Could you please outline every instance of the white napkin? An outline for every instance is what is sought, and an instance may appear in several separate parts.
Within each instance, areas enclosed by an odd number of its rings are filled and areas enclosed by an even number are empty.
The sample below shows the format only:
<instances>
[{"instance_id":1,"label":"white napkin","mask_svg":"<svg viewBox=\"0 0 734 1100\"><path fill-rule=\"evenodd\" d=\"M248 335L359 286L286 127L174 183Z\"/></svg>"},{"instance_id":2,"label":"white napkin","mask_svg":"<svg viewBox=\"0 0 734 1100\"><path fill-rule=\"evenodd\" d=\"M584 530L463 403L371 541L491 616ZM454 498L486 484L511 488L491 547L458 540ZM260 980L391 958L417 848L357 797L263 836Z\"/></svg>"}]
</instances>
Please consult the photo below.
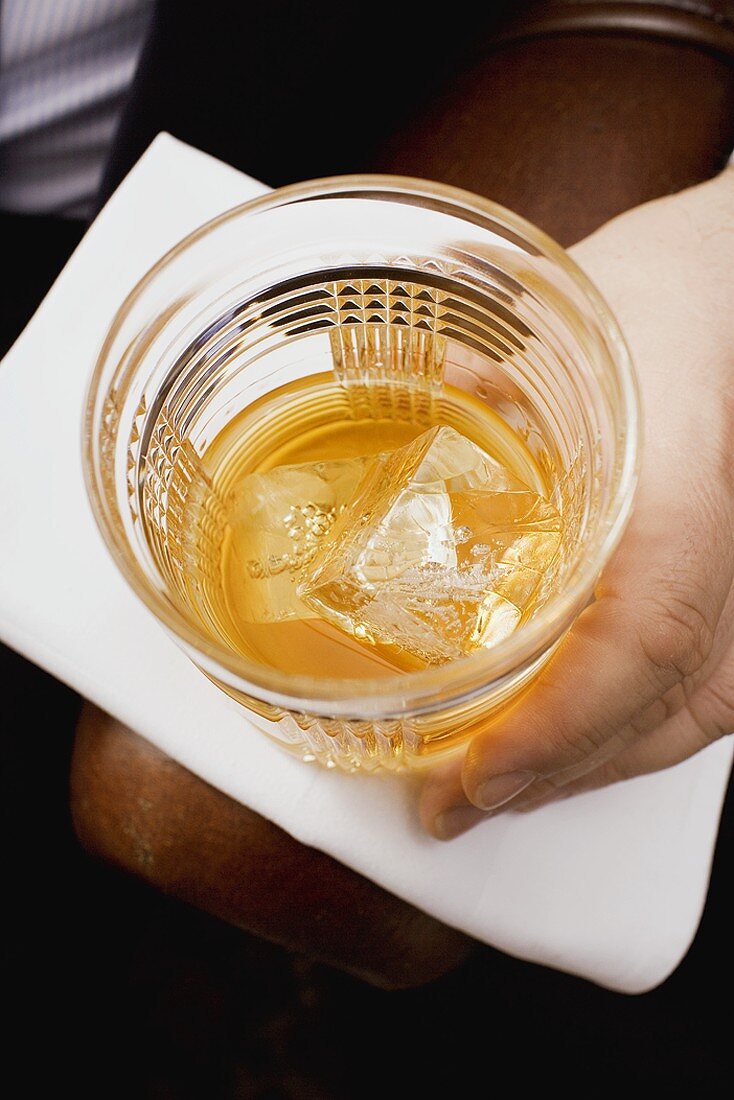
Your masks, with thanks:
<instances>
[{"instance_id":1,"label":"white napkin","mask_svg":"<svg viewBox=\"0 0 734 1100\"><path fill-rule=\"evenodd\" d=\"M0 637L110 712L202 778L272 820L301 841L325 851L421 909L508 953L581 975L616 990L639 993L656 985L679 963L695 932L705 897L717 825L732 758L731 738L721 742L676 768L525 815L498 817L448 845L430 839L417 827L412 787L398 778L353 777L302 764L280 750L251 727L247 717L192 666L120 578L94 526L83 485L80 458L81 417L85 387L107 326L128 290L164 251L206 219L265 190L263 185L163 134L158 137L95 221L23 334L0 367Z\"/></svg>"}]
</instances>

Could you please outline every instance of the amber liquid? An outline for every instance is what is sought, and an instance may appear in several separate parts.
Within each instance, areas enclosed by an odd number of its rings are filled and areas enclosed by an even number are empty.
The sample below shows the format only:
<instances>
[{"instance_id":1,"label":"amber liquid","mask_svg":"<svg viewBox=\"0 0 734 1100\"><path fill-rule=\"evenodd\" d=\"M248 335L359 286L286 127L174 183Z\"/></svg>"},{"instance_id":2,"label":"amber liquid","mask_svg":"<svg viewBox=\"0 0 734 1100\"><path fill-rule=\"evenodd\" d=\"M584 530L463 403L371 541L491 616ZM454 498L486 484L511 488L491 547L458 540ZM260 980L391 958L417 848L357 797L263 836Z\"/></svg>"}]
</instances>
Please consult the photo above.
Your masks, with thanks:
<instances>
[{"instance_id":1,"label":"amber liquid","mask_svg":"<svg viewBox=\"0 0 734 1100\"><path fill-rule=\"evenodd\" d=\"M299 556L262 562L253 560L253 523L243 511L237 489L249 475L267 473L281 467L364 457L395 451L434 425L447 425L459 431L536 493L547 497L549 488L524 441L488 406L473 396L449 385L415 417L401 418L378 404L360 416L360 406L332 373L323 373L293 382L268 394L233 419L206 450L202 462L213 492L224 509L224 533L216 561L203 563L208 582L197 590L205 618L232 649L263 665L316 678L374 679L425 667L419 658L394 645L356 638L302 607L300 616L280 614L279 602L289 606L303 570ZM323 510L317 501L297 500L297 522L317 535L334 522L340 507ZM262 583L263 569L269 574L269 587L263 591L273 606L265 608L267 620L252 614L253 586ZM524 609L525 617L533 612L531 605Z\"/></svg>"}]
</instances>

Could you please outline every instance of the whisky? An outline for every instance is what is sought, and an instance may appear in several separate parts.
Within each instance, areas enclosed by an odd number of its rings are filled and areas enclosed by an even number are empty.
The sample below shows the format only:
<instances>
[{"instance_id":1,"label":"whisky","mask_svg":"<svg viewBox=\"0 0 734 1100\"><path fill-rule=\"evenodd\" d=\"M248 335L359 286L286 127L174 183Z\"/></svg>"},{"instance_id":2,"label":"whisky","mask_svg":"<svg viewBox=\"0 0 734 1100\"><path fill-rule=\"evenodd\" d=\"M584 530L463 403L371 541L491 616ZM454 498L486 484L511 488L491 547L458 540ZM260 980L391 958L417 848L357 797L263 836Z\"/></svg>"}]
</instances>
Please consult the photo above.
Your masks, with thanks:
<instances>
[{"instance_id":1,"label":"whisky","mask_svg":"<svg viewBox=\"0 0 734 1100\"><path fill-rule=\"evenodd\" d=\"M413 180L362 177L310 182L231 211L202 227L155 265L121 307L103 343L91 383L85 422L85 470L92 508L104 539L134 590L202 672L248 711L243 730L252 724L302 757L349 769L422 767L455 750L530 685L587 602L629 515L636 478L639 415L634 376L622 336L597 294L559 248L512 213L444 186Z\"/></svg>"},{"instance_id":2,"label":"whisky","mask_svg":"<svg viewBox=\"0 0 734 1100\"><path fill-rule=\"evenodd\" d=\"M335 372L323 372L285 384L246 408L215 437L201 458L211 496L217 503L219 537L198 539L199 569L190 595L208 629L235 651L263 665L320 679L374 680L426 667L496 643L530 617L549 592L561 537L560 517L549 499L551 489L523 439L485 402L445 382L429 401L422 392L370 391L370 380L351 386ZM382 545L364 520L369 514L381 533ZM204 513L200 507L187 521L194 529ZM426 469L436 479L425 493Z\"/></svg>"}]
</instances>

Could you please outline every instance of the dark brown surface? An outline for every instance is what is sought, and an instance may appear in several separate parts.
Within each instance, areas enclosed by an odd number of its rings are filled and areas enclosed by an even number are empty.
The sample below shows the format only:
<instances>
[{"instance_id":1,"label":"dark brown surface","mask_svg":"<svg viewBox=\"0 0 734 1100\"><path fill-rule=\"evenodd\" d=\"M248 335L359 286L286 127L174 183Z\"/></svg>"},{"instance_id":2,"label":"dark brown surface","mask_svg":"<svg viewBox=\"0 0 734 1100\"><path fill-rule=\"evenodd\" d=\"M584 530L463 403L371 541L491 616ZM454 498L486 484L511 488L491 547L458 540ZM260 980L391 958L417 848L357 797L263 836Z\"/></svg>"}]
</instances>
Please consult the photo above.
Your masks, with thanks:
<instances>
[{"instance_id":1,"label":"dark brown surface","mask_svg":"<svg viewBox=\"0 0 734 1100\"><path fill-rule=\"evenodd\" d=\"M387 132L371 166L376 170L428 177L468 188L516 209L566 244L580 238L613 215L633 205L709 177L721 167L734 142L734 71L712 54L688 46L613 36L540 38L492 48L487 40L394 133ZM119 725L87 708L78 731L72 770L72 807L78 835L88 850L169 893L231 923L388 985L418 984L455 965L468 949L461 939L317 852L303 847L257 815L222 796Z\"/></svg>"},{"instance_id":2,"label":"dark brown surface","mask_svg":"<svg viewBox=\"0 0 734 1100\"><path fill-rule=\"evenodd\" d=\"M427 982L466 958L470 942L319 852L296 843L279 828L204 783L123 726L87 704L78 724L72 768L71 800L77 833L86 848L172 895L201 908L226 921L379 984L401 987Z\"/></svg>"},{"instance_id":3,"label":"dark brown surface","mask_svg":"<svg viewBox=\"0 0 734 1100\"><path fill-rule=\"evenodd\" d=\"M734 145L734 69L696 48L644 39L634 40L625 37L567 36L513 43L491 51L479 48L460 74L446 83L435 100L409 120L384 146L375 161L380 170L432 178L472 190L516 210L568 246L613 216L637 204L706 179L722 167Z\"/></svg>"}]
</instances>

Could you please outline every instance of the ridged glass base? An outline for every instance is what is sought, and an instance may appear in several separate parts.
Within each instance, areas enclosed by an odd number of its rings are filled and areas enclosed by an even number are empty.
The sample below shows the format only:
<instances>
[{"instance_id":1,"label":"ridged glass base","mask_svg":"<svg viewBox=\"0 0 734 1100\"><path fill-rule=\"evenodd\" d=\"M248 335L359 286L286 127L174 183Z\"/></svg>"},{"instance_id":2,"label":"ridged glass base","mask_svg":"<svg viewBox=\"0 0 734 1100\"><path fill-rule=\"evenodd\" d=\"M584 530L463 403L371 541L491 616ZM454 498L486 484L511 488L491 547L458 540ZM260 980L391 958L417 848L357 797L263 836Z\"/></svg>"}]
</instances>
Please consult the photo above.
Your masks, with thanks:
<instances>
[{"instance_id":1,"label":"ridged glass base","mask_svg":"<svg viewBox=\"0 0 734 1100\"><path fill-rule=\"evenodd\" d=\"M500 691L496 687L475 699L426 715L377 722L352 719L336 719L293 712L258 701L235 690L222 681L208 677L244 710L248 721L280 746L307 762L317 762L329 768L338 768L347 772L375 772L381 770L396 772L421 770L442 762L456 753L536 677L556 649L554 645L530 665L510 678Z\"/></svg>"}]
</instances>

